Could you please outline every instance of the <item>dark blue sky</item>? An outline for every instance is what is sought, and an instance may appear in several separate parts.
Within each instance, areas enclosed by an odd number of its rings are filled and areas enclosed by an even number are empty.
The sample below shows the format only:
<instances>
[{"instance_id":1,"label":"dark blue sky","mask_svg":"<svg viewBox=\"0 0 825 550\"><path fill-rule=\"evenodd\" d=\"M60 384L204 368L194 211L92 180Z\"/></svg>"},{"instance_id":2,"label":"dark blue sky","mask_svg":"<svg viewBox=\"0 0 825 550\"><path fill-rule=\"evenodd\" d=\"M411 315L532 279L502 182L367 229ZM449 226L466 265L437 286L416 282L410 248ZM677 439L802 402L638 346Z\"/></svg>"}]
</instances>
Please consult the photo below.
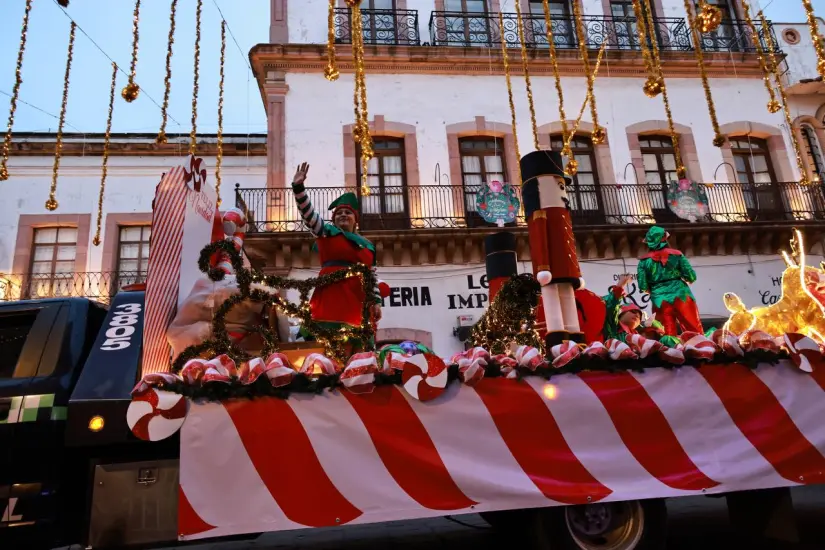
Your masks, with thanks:
<instances>
[{"instance_id":1,"label":"dark blue sky","mask_svg":"<svg viewBox=\"0 0 825 550\"><path fill-rule=\"evenodd\" d=\"M269 0L204 0L203 9L198 127L200 132L213 133L217 130L217 108L221 19L216 4L220 7L240 47L228 37L226 57L226 81L224 111L224 133L264 132L266 128L265 114L257 87L247 67L247 53L252 46L268 40ZM53 0L35 0L31 14L20 99L55 115L59 114L70 20ZM136 102L128 104L119 98L115 105L114 130L121 132L157 132L160 122L160 110L148 96L160 103L163 97L170 0L144 0L141 7L140 46L136 79L144 91ZM102 132L105 127L111 72L110 61L78 30L75 46L65 131ZM133 0L70 0L69 15L127 72L131 57ZM190 132L196 0L179 0L176 36L172 68L172 87L168 132ZM4 0L0 19L0 131L4 131L13 81L25 0ZM22 103L18 107L14 128L18 131L55 131L57 119ZM804 14L799 0L773 0L766 11L771 19L784 22L803 21ZM825 0L814 0L814 6L820 16L825 16ZM126 74L118 78L118 92L126 82Z\"/></svg>"}]
</instances>

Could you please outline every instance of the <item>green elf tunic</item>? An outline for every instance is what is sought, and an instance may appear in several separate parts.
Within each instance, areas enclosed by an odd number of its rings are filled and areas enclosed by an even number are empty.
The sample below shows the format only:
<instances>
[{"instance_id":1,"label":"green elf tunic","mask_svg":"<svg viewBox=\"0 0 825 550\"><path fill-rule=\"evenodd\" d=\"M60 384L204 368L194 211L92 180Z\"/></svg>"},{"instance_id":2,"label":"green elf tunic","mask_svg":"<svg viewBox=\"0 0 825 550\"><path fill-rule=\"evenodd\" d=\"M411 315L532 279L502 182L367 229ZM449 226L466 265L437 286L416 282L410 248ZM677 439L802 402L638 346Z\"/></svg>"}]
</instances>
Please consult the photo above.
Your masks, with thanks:
<instances>
[{"instance_id":1,"label":"green elf tunic","mask_svg":"<svg viewBox=\"0 0 825 550\"><path fill-rule=\"evenodd\" d=\"M606 308L606 317L603 332L604 340L615 339L626 343L629 335L633 333L630 329L621 323L620 318L623 313L633 310L638 311L643 315L642 310L633 304L623 305L622 301L626 294L620 286L612 286L608 295L602 298ZM663 325L654 319L649 326L640 326L634 331L646 337L654 339L669 347L674 347L680 342L677 338L664 334Z\"/></svg>"}]
</instances>

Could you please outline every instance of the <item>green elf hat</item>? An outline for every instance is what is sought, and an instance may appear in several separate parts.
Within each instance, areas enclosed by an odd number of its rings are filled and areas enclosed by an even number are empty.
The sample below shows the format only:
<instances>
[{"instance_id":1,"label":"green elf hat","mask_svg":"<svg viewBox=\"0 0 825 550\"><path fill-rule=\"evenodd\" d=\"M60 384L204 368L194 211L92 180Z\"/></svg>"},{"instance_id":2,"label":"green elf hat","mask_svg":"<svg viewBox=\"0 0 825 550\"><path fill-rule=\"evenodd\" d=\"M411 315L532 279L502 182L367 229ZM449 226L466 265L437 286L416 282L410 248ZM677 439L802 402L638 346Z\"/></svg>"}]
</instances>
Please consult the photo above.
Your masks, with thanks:
<instances>
[{"instance_id":1,"label":"green elf hat","mask_svg":"<svg viewBox=\"0 0 825 550\"><path fill-rule=\"evenodd\" d=\"M330 204L328 209L334 212L336 210L343 208L347 209L353 212L357 218L360 207L358 199L354 193L349 192L342 195Z\"/></svg>"},{"instance_id":2,"label":"green elf hat","mask_svg":"<svg viewBox=\"0 0 825 550\"><path fill-rule=\"evenodd\" d=\"M663 248L667 245L667 241L670 235L666 230L658 226L653 226L648 231L645 237L644 242L649 249L655 251Z\"/></svg>"}]
</instances>

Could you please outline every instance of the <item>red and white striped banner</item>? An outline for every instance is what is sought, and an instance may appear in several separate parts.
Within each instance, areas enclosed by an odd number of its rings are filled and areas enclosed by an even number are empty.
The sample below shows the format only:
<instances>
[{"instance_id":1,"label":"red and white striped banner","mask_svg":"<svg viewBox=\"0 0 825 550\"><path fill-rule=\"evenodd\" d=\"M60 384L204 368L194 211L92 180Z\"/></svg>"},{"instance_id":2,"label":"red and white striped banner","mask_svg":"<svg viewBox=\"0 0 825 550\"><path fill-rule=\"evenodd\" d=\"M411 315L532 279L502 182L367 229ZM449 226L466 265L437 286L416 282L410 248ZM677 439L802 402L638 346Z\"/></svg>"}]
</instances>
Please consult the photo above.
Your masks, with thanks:
<instances>
[{"instance_id":1,"label":"red and white striped banner","mask_svg":"<svg viewBox=\"0 0 825 550\"><path fill-rule=\"evenodd\" d=\"M379 386L374 392L356 395L346 391L221 403L193 403L181 433L179 531L185 540L249 533L409 519L474 512L715 493L825 482L825 368L807 375L786 362L776 366L763 365L754 371L738 364L614 373L589 372L555 377L549 383L536 376L518 380L484 378L476 385L451 384L443 396L426 404L411 398L399 387Z\"/></svg>"}]
</instances>

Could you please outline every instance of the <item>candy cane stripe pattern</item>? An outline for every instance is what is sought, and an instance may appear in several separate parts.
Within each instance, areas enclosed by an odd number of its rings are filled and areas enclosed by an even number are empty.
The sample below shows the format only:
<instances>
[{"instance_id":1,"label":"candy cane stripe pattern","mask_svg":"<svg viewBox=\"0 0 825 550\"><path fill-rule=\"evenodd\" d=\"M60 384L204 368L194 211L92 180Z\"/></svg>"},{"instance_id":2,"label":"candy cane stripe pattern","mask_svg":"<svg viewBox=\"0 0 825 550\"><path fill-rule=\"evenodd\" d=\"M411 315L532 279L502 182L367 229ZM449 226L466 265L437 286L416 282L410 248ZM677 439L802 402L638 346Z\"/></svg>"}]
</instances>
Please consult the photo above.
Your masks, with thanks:
<instances>
[{"instance_id":1,"label":"candy cane stripe pattern","mask_svg":"<svg viewBox=\"0 0 825 550\"><path fill-rule=\"evenodd\" d=\"M609 358L615 361L629 360L638 358L637 354L625 343L615 339L610 339L605 342L605 346L608 350Z\"/></svg>"},{"instance_id":2,"label":"candy cane stripe pattern","mask_svg":"<svg viewBox=\"0 0 825 550\"><path fill-rule=\"evenodd\" d=\"M179 430L185 421L188 410L188 402L186 398L177 394L154 388L150 388L135 396L127 409L127 424L134 435L140 439L147 441L158 441L168 438Z\"/></svg>"},{"instance_id":3,"label":"candy cane stripe pattern","mask_svg":"<svg viewBox=\"0 0 825 550\"><path fill-rule=\"evenodd\" d=\"M713 341L702 334L694 332L685 332L680 337L684 347L683 350L686 358L699 359L699 360L708 361L712 360L718 349L716 345Z\"/></svg>"},{"instance_id":4,"label":"candy cane stripe pattern","mask_svg":"<svg viewBox=\"0 0 825 550\"><path fill-rule=\"evenodd\" d=\"M402 384L407 393L416 400L427 401L434 399L442 394L447 386L448 374L447 366L443 360L434 354L423 353L406 358L402 373Z\"/></svg>"},{"instance_id":5,"label":"candy cane stripe pattern","mask_svg":"<svg viewBox=\"0 0 825 550\"><path fill-rule=\"evenodd\" d=\"M552 362L553 367L560 368L565 366L581 354L582 350L579 346L571 341L566 341L561 344L555 346L551 348L551 354L554 358Z\"/></svg>"},{"instance_id":6,"label":"candy cane stripe pattern","mask_svg":"<svg viewBox=\"0 0 825 550\"><path fill-rule=\"evenodd\" d=\"M601 342L593 342L583 350L582 354L587 357L590 358L607 359L610 353L607 347Z\"/></svg>"},{"instance_id":7,"label":"candy cane stripe pattern","mask_svg":"<svg viewBox=\"0 0 825 550\"><path fill-rule=\"evenodd\" d=\"M319 353L310 353L305 359L301 369L301 373L310 376L314 374L318 371L322 374L332 375L337 373L341 368L335 361Z\"/></svg>"},{"instance_id":8,"label":"candy cane stripe pattern","mask_svg":"<svg viewBox=\"0 0 825 550\"><path fill-rule=\"evenodd\" d=\"M778 351L779 347L776 343L774 338L762 331L758 330L752 330L744 332L740 337L740 344L743 350L747 352L758 350L772 351L773 352Z\"/></svg>"},{"instance_id":9,"label":"candy cane stripe pattern","mask_svg":"<svg viewBox=\"0 0 825 550\"><path fill-rule=\"evenodd\" d=\"M813 339L804 335L795 333L784 334L784 343L794 364L803 372L812 373L814 368L821 369L825 366L825 361L819 346Z\"/></svg>"},{"instance_id":10,"label":"candy cane stripe pattern","mask_svg":"<svg viewBox=\"0 0 825 550\"><path fill-rule=\"evenodd\" d=\"M227 384L231 382L233 378L237 378L236 364L228 355L220 355L206 363L204 373L202 377L202 384L214 382Z\"/></svg>"},{"instance_id":11,"label":"candy cane stripe pattern","mask_svg":"<svg viewBox=\"0 0 825 550\"><path fill-rule=\"evenodd\" d=\"M538 367L546 365L546 361L539 350L534 347L525 345L521 345L516 347L514 355L519 367L526 368L534 372Z\"/></svg>"},{"instance_id":12,"label":"candy cane stripe pattern","mask_svg":"<svg viewBox=\"0 0 825 550\"><path fill-rule=\"evenodd\" d=\"M359 394L370 393L373 391L375 383L375 376L378 371L378 366L377 355L372 352L366 352L353 355L340 377L340 381L343 386L352 393Z\"/></svg>"},{"instance_id":13,"label":"candy cane stripe pattern","mask_svg":"<svg viewBox=\"0 0 825 550\"><path fill-rule=\"evenodd\" d=\"M720 348L723 353L729 357L740 357L744 356L744 351L739 342L739 336L723 328L712 333L711 338L716 345Z\"/></svg>"}]
</instances>

